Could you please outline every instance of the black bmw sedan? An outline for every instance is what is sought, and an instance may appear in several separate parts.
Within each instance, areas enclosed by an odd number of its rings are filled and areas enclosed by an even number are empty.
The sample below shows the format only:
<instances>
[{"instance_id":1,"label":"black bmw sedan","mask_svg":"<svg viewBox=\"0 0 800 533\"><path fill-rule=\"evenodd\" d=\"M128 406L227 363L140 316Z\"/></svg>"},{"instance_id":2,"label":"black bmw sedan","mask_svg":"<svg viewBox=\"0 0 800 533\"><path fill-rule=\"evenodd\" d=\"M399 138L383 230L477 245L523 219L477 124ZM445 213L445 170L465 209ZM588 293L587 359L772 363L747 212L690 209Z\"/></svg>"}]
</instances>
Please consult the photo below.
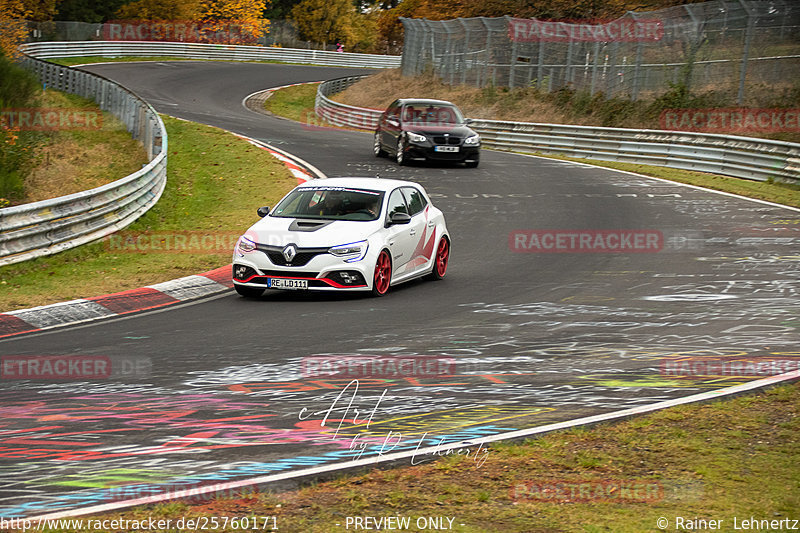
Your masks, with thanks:
<instances>
[{"instance_id":1,"label":"black bmw sedan","mask_svg":"<svg viewBox=\"0 0 800 533\"><path fill-rule=\"evenodd\" d=\"M373 149L376 156L394 155L398 164L404 165L413 160L429 160L463 162L469 167L478 167L480 152L480 136L467 125L469 121L465 120L459 108L448 101L428 99L398 99L393 102L381 116L375 132Z\"/></svg>"}]
</instances>

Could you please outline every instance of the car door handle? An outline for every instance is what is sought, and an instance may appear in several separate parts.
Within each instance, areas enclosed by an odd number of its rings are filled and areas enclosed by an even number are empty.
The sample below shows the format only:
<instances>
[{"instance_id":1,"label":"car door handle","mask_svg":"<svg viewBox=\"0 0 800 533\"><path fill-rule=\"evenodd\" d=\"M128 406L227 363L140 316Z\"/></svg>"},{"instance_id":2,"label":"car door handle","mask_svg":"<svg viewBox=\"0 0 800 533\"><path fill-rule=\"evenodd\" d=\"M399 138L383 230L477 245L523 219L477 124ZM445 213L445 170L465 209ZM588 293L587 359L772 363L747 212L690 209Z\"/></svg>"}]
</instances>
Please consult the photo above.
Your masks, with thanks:
<instances>
[{"instance_id":1,"label":"car door handle","mask_svg":"<svg viewBox=\"0 0 800 533\"><path fill-rule=\"evenodd\" d=\"M416 235L416 231L415 229L411 229L410 231L410 235L412 236Z\"/></svg>"},{"instance_id":2,"label":"car door handle","mask_svg":"<svg viewBox=\"0 0 800 533\"><path fill-rule=\"evenodd\" d=\"M435 226L435 222L433 221L429 221L428 223L428 227L433 227Z\"/></svg>"}]
</instances>

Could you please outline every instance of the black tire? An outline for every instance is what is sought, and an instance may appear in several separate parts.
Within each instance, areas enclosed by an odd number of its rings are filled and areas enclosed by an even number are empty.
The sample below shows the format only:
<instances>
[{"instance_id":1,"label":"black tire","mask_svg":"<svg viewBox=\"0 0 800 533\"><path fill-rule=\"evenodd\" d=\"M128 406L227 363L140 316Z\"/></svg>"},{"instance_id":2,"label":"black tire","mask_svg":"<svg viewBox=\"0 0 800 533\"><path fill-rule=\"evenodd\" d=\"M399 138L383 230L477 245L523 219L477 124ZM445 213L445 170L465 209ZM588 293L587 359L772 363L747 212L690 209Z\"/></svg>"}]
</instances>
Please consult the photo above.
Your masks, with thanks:
<instances>
[{"instance_id":1,"label":"black tire","mask_svg":"<svg viewBox=\"0 0 800 533\"><path fill-rule=\"evenodd\" d=\"M398 140L396 150L396 161L398 165L402 166L407 165L408 161L406 157L404 152L405 144L403 137L401 136Z\"/></svg>"},{"instance_id":2,"label":"black tire","mask_svg":"<svg viewBox=\"0 0 800 533\"><path fill-rule=\"evenodd\" d=\"M242 296L248 298L257 298L263 295L264 289L263 289L235 284L234 287L237 293Z\"/></svg>"},{"instance_id":3,"label":"black tire","mask_svg":"<svg viewBox=\"0 0 800 533\"><path fill-rule=\"evenodd\" d=\"M373 148L373 152L376 157L384 157L388 155L386 151L384 150L380 141L380 135L377 131L374 136Z\"/></svg>"}]
</instances>

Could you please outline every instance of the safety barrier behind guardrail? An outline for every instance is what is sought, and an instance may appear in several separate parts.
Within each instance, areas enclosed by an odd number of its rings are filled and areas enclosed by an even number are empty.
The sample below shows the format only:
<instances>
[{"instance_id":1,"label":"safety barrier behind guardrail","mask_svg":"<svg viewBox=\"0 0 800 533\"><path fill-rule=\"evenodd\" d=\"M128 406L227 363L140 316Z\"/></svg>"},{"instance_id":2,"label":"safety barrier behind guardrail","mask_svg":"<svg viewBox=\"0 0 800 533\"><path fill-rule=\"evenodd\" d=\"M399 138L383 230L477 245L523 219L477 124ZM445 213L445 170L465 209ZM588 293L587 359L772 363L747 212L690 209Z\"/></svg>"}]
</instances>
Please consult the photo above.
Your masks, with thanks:
<instances>
[{"instance_id":1,"label":"safety barrier behind guardrail","mask_svg":"<svg viewBox=\"0 0 800 533\"><path fill-rule=\"evenodd\" d=\"M42 42L25 45L26 54L40 58L49 58L91 56L112 57L173 57L189 59L235 61L269 61L327 66L337 66L375 68L399 68L401 61L401 56L394 56L327 51L238 45L168 42L130 41L82 41L80 42Z\"/></svg>"},{"instance_id":2,"label":"safety barrier behind guardrail","mask_svg":"<svg viewBox=\"0 0 800 533\"><path fill-rule=\"evenodd\" d=\"M26 55L21 61L22 65L35 73L43 84L48 87L95 100L99 106L122 120L134 138L142 142L147 152L149 163L139 171L98 188L48 200L0 209L0 266L48 255L94 241L129 225L153 206L159 199L166 184L167 150L167 133L159 116L149 104L118 84L100 76L42 61Z\"/></svg>"},{"instance_id":3,"label":"safety barrier behind guardrail","mask_svg":"<svg viewBox=\"0 0 800 533\"><path fill-rule=\"evenodd\" d=\"M557 154L581 158L642 164L697 171L760 181L770 180L800 182L800 144L740 136L659 130L643 130L472 119L470 126L481 134L482 146L498 150L526 153ZM333 125L369 131L375 130L381 111L350 106L333 101L328 97L345 89L364 76L332 79L321 84L317 92L315 110L321 118Z\"/></svg>"}]
</instances>

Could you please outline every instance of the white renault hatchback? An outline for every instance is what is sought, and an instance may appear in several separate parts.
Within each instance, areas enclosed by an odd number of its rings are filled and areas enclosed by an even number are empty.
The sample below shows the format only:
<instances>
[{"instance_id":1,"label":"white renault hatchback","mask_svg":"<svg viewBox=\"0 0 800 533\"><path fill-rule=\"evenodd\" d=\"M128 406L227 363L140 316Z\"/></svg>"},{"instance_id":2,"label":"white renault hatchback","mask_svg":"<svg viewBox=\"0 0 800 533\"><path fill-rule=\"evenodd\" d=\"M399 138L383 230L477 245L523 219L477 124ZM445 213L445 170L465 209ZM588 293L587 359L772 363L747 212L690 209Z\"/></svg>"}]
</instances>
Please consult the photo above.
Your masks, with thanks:
<instances>
[{"instance_id":1,"label":"white renault hatchback","mask_svg":"<svg viewBox=\"0 0 800 533\"><path fill-rule=\"evenodd\" d=\"M423 188L414 182L374 178L348 177L308 181L292 190L271 210L267 207L259 208L258 213L262 218L239 238L233 256L233 282L237 293L247 297L258 297L267 289L347 291L370 291L377 296L384 295L391 286L423 276L438 280L445 276L450 255L450 238L442 212L434 206Z\"/></svg>"}]
</instances>

